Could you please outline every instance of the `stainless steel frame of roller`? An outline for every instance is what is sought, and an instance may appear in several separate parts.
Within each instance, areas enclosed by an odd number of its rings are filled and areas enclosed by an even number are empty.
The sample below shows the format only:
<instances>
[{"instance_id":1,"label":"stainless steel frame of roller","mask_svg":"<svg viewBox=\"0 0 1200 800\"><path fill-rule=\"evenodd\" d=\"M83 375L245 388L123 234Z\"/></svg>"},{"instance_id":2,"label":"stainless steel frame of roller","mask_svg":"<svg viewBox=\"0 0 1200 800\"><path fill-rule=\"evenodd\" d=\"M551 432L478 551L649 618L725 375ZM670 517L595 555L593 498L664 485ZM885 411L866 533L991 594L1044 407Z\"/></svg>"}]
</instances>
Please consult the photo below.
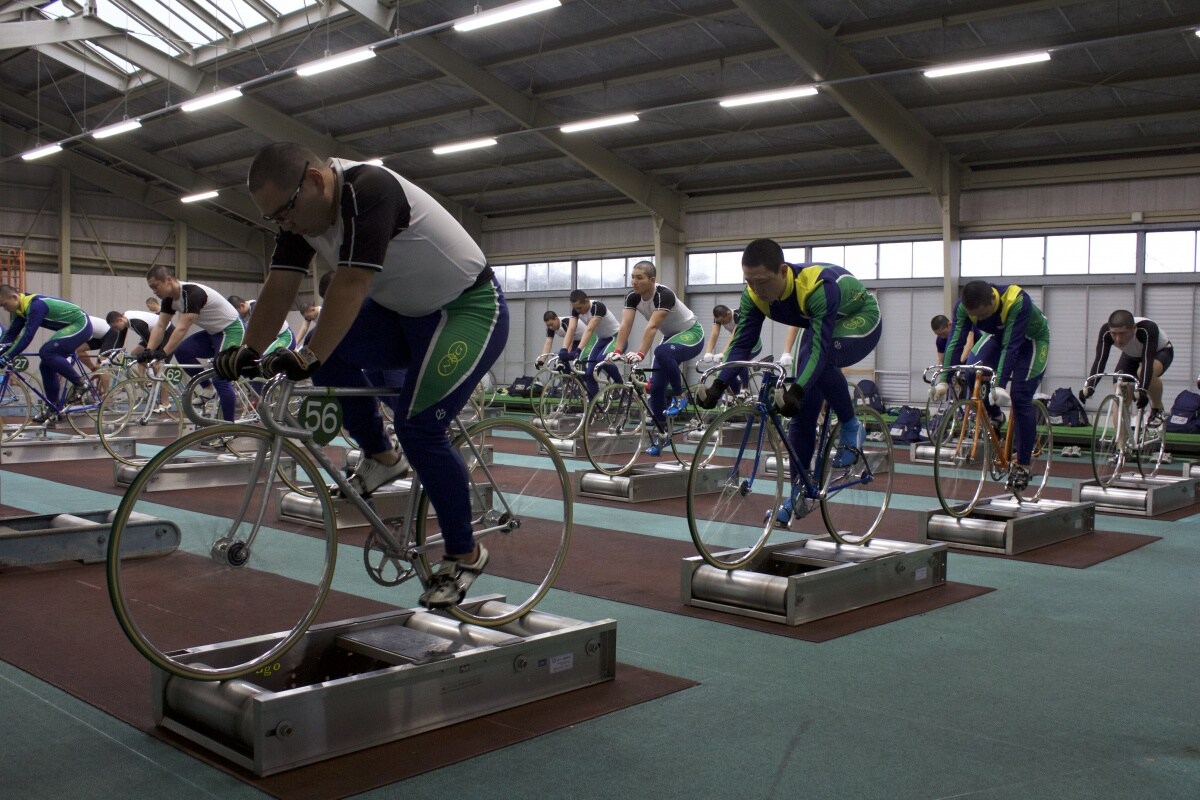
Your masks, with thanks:
<instances>
[{"instance_id":1,"label":"stainless steel frame of roller","mask_svg":"<svg viewBox=\"0 0 1200 800\"><path fill-rule=\"evenodd\" d=\"M255 457L239 457L232 454L206 454L178 458L158 470L144 488L148 492L226 486L243 486L262 479ZM115 486L128 487L142 469L142 465L132 465L113 461ZM295 480L295 463L290 457L280 457L279 468L285 470L291 480Z\"/></svg>"},{"instance_id":2,"label":"stainless steel frame of roller","mask_svg":"<svg viewBox=\"0 0 1200 800\"><path fill-rule=\"evenodd\" d=\"M244 679L221 682L188 682L155 669L152 682L155 723L259 775L269 775L614 679L616 670L616 621L606 620L588 623L534 611L514 623L497 628L474 627L434 612L402 610L313 627L280 661ZM236 655L240 641L193 648L184 656L193 663L219 664ZM502 598L467 599L465 605L504 607Z\"/></svg>"},{"instance_id":3,"label":"stainless steel frame of roller","mask_svg":"<svg viewBox=\"0 0 1200 800\"><path fill-rule=\"evenodd\" d=\"M614 455L631 453L642 447L647 446L640 436L618 435L606 433L594 434L594 439L617 439L615 443L610 441L604 445L604 451ZM556 438L548 432L552 444L561 456L586 458L582 432L573 438Z\"/></svg>"},{"instance_id":4,"label":"stainless steel frame of roller","mask_svg":"<svg viewBox=\"0 0 1200 800\"><path fill-rule=\"evenodd\" d=\"M1153 517L1195 504L1197 500L1197 486L1200 481L1195 477L1179 477L1159 475L1152 478L1143 477L1137 473L1121 474L1109 487L1101 486L1096 480L1075 482L1072 491L1073 499L1094 502L1099 512Z\"/></svg>"},{"instance_id":5,"label":"stainless steel frame of roller","mask_svg":"<svg viewBox=\"0 0 1200 800\"><path fill-rule=\"evenodd\" d=\"M930 464L934 464L934 455L936 445L930 442L914 442L910 444L910 460L915 463Z\"/></svg>"},{"instance_id":6,"label":"stainless steel frame of roller","mask_svg":"<svg viewBox=\"0 0 1200 800\"><path fill-rule=\"evenodd\" d=\"M1182 473L1184 477L1191 478L1200 478L1200 463L1192 462L1182 462Z\"/></svg>"},{"instance_id":7,"label":"stainless steel frame of roller","mask_svg":"<svg viewBox=\"0 0 1200 800\"><path fill-rule=\"evenodd\" d=\"M686 496L690 467L685 467L676 462L644 466L635 466L627 475L611 476L592 470L577 470L574 474L577 495L635 503ZM718 491L728 471L728 467L706 467L701 472L697 492L704 493Z\"/></svg>"},{"instance_id":8,"label":"stainless steel frame of roller","mask_svg":"<svg viewBox=\"0 0 1200 800\"><path fill-rule=\"evenodd\" d=\"M947 547L945 543L919 544L873 538L867 545L841 545L827 537L766 547L747 568L729 571L707 565L700 556L684 558L681 570L681 600L687 605L778 622L794 626L945 584Z\"/></svg>"},{"instance_id":9,"label":"stainless steel frame of roller","mask_svg":"<svg viewBox=\"0 0 1200 800\"><path fill-rule=\"evenodd\" d=\"M111 457L98 436L72 436L52 437L36 436L27 439L19 437L0 446L0 463L12 464L54 461L70 461ZM136 440L131 437L108 437L108 444L124 457L134 457L136 449Z\"/></svg>"},{"instance_id":10,"label":"stainless steel frame of roller","mask_svg":"<svg viewBox=\"0 0 1200 800\"><path fill-rule=\"evenodd\" d=\"M730 424L725 424L721 432L718 444L721 446L736 446L740 444L745 430L744 425ZM706 432L706 428L698 428L688 432L685 438L689 444L694 444L698 443Z\"/></svg>"},{"instance_id":11,"label":"stainless steel frame of roller","mask_svg":"<svg viewBox=\"0 0 1200 800\"><path fill-rule=\"evenodd\" d=\"M1017 554L1092 532L1095 526L1096 504L1091 502L1072 502L1045 500L1017 503L1009 494L982 500L970 516L958 518L945 514L940 507L920 515L918 519L918 539L923 542L936 541L945 542L952 548L1010 555Z\"/></svg>"},{"instance_id":12,"label":"stainless steel frame of roller","mask_svg":"<svg viewBox=\"0 0 1200 800\"><path fill-rule=\"evenodd\" d=\"M9 517L0 520L0 566L6 567L61 563L66 562L100 563L105 562L114 510ZM175 523L135 512L131 514L123 534L122 553L129 557L162 555L177 549L182 536Z\"/></svg>"},{"instance_id":13,"label":"stainless steel frame of roller","mask_svg":"<svg viewBox=\"0 0 1200 800\"><path fill-rule=\"evenodd\" d=\"M319 499L301 494L284 488L279 488L276 500L276 514L279 519L310 525L319 526L324 524L324 517ZM370 500L379 516L384 519L399 517L406 513L411 492L411 479L403 479L378 488L372 493ZM332 497L335 525L338 530L368 525L367 520L353 503L340 496Z\"/></svg>"}]
</instances>

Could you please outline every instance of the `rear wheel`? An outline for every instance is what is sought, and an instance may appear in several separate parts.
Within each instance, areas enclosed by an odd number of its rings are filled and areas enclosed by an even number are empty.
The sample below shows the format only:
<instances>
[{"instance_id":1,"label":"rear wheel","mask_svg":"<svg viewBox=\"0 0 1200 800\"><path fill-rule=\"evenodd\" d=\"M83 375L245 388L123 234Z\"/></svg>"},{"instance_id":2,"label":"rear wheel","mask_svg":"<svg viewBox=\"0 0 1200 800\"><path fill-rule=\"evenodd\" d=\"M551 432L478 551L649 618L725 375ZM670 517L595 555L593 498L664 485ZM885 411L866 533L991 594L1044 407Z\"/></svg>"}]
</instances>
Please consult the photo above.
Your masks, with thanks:
<instances>
[{"instance_id":1,"label":"rear wheel","mask_svg":"<svg viewBox=\"0 0 1200 800\"><path fill-rule=\"evenodd\" d=\"M18 437L30 423L32 412L32 395L28 388L18 381L5 376L0 385L0 418L3 422L3 442L6 443Z\"/></svg>"},{"instance_id":2,"label":"rear wheel","mask_svg":"<svg viewBox=\"0 0 1200 800\"><path fill-rule=\"evenodd\" d=\"M1023 498L1036 502L1041 496L1048 483L1051 470L1054 450L1053 443L1053 433L1047 408L1041 400L1035 400L1033 404L1035 415L1035 439L1031 454L1031 472L1030 489L1034 490L1031 497Z\"/></svg>"},{"instance_id":3,"label":"rear wheel","mask_svg":"<svg viewBox=\"0 0 1200 800\"><path fill-rule=\"evenodd\" d=\"M880 414L870 407L860 406L855 409L857 418L866 431L862 449L844 447L839 444L840 425L835 421L830 425L828 443L823 456L819 500L823 519L832 537L840 543L865 544L877 531L889 506L892 488L894 455L892 440L887 425Z\"/></svg>"},{"instance_id":4,"label":"rear wheel","mask_svg":"<svg viewBox=\"0 0 1200 800\"><path fill-rule=\"evenodd\" d=\"M555 372L548 377L541 396L534 404L544 430L551 436L567 439L575 437L583 427L588 398L581 380L573 374Z\"/></svg>"},{"instance_id":5,"label":"rear wheel","mask_svg":"<svg viewBox=\"0 0 1200 800\"><path fill-rule=\"evenodd\" d=\"M613 476L624 475L635 465L646 443L646 408L631 385L626 383L606 385L590 402L584 423L584 450L590 462L599 472Z\"/></svg>"},{"instance_id":6,"label":"rear wheel","mask_svg":"<svg viewBox=\"0 0 1200 800\"><path fill-rule=\"evenodd\" d=\"M977 402L973 400L964 400L953 403L944 414L935 437L934 462L934 480L939 502L946 513L955 517L967 517L979 502L982 489L992 463L993 446L987 429L987 423L979 418Z\"/></svg>"}]
</instances>

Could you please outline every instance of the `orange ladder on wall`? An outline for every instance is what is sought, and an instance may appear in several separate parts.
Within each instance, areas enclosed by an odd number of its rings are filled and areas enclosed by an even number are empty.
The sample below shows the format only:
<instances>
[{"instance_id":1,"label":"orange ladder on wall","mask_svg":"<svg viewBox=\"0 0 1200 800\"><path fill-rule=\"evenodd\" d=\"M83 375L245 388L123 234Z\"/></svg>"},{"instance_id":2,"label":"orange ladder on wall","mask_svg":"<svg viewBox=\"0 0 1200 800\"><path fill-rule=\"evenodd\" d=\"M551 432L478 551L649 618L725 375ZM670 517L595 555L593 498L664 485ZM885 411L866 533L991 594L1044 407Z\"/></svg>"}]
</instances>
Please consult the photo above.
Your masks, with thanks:
<instances>
[{"instance_id":1,"label":"orange ladder on wall","mask_svg":"<svg viewBox=\"0 0 1200 800\"><path fill-rule=\"evenodd\" d=\"M24 293L26 282L26 270L24 249L19 248L0 250L0 282L12 286Z\"/></svg>"}]
</instances>

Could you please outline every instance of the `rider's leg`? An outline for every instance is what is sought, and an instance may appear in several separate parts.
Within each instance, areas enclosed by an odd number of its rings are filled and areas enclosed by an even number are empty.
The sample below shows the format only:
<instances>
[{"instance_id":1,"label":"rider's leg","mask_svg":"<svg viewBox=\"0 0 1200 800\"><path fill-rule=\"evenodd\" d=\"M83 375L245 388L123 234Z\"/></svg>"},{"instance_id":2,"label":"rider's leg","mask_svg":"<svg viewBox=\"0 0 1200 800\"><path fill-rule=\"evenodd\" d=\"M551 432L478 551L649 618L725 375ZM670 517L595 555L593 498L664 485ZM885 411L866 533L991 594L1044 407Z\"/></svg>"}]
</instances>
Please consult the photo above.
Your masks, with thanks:
<instances>
[{"instance_id":1,"label":"rider's leg","mask_svg":"<svg viewBox=\"0 0 1200 800\"><path fill-rule=\"evenodd\" d=\"M200 372L200 368L196 366L201 358L213 358L220 351L223 337L222 333L210 334L201 330L186 337L173 354L188 376L194 376ZM222 419L230 422L234 420L236 404L236 394L231 383L223 379L214 377L212 383L218 396Z\"/></svg>"},{"instance_id":2,"label":"rider's leg","mask_svg":"<svg viewBox=\"0 0 1200 800\"><path fill-rule=\"evenodd\" d=\"M64 377L72 386L82 389L80 378L68 358L83 343L90 337L90 322L87 327L74 333L51 339L43 344L39 351L40 359L39 368L46 397L56 404L60 402L62 396L58 376Z\"/></svg>"}]
</instances>

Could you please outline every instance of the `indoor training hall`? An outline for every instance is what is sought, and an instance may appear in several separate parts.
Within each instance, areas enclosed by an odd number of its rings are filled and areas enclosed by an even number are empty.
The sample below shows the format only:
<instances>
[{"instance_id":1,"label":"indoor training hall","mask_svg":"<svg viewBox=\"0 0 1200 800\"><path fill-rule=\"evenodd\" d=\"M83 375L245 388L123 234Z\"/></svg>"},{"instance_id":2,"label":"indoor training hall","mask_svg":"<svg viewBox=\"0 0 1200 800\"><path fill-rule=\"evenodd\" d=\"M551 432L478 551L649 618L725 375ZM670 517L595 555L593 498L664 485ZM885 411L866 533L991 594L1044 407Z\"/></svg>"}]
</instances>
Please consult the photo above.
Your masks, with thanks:
<instances>
[{"instance_id":1,"label":"indoor training hall","mask_svg":"<svg viewBox=\"0 0 1200 800\"><path fill-rule=\"evenodd\" d=\"M0 782L5 798L877 798L881 799L1200 798L1197 583L1200 554L1200 139L1200 3L1176 0L0 0L0 707Z\"/></svg>"}]
</instances>

